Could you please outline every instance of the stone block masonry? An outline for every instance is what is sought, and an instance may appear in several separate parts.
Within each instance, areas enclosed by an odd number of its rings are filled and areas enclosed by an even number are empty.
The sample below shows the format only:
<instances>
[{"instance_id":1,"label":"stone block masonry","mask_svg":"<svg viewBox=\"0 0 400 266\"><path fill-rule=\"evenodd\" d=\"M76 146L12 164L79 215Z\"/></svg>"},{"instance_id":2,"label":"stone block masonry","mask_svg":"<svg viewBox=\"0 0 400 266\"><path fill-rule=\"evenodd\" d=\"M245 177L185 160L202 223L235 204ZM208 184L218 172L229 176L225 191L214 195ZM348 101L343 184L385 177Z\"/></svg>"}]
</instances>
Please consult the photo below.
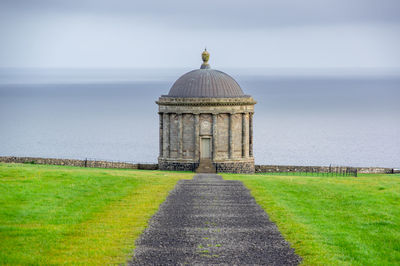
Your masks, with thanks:
<instances>
[{"instance_id":1,"label":"stone block masonry","mask_svg":"<svg viewBox=\"0 0 400 266\"><path fill-rule=\"evenodd\" d=\"M160 151L158 160L159 170L191 170L194 166L199 164L200 159L210 159L219 172L242 173L254 173L254 160L252 148L252 118L255 101L249 96L225 98L178 98L161 96L157 102L159 106L159 125Z\"/></svg>"},{"instance_id":2,"label":"stone block masonry","mask_svg":"<svg viewBox=\"0 0 400 266\"><path fill-rule=\"evenodd\" d=\"M237 162L233 163L229 162L223 162L219 163L214 163L215 166L218 173L236 173L251 174L255 172L254 165L252 162Z\"/></svg>"},{"instance_id":3,"label":"stone block masonry","mask_svg":"<svg viewBox=\"0 0 400 266\"><path fill-rule=\"evenodd\" d=\"M22 157L4 156L0 158L0 162L9 163L27 163L38 164L55 165L74 166L79 167L102 168L132 169L154 170L158 170L158 164L138 164L123 162L114 162L106 161L88 160L66 159L47 158L27 157Z\"/></svg>"},{"instance_id":4,"label":"stone block masonry","mask_svg":"<svg viewBox=\"0 0 400 266\"><path fill-rule=\"evenodd\" d=\"M199 165L199 163L185 162L171 162L159 160L159 162L158 166L160 170L175 171L195 171Z\"/></svg>"},{"instance_id":5,"label":"stone block masonry","mask_svg":"<svg viewBox=\"0 0 400 266\"><path fill-rule=\"evenodd\" d=\"M331 170L329 166L302 166L280 165L255 165L255 172L258 173L262 173L285 172L320 172L327 173ZM395 173L395 170L391 168L373 167L357 167L357 172L360 173L383 174L388 174Z\"/></svg>"}]
</instances>

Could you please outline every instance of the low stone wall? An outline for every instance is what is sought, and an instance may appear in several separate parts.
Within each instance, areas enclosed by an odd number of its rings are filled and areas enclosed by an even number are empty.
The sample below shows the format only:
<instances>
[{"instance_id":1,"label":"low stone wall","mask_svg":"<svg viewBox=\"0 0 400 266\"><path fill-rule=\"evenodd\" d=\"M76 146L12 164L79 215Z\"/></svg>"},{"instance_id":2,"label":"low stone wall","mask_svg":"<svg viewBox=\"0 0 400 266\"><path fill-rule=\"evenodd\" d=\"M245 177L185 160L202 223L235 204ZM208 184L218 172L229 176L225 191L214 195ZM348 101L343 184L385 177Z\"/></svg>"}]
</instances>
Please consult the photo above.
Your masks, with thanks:
<instances>
[{"instance_id":1,"label":"low stone wall","mask_svg":"<svg viewBox=\"0 0 400 266\"><path fill-rule=\"evenodd\" d=\"M97 161L91 160L62 159L48 158L26 157L0 156L0 162L9 163L29 163L36 164L59 165L83 167L100 168L136 169L151 170L158 170L193 171L198 167L198 163L161 163L159 168L159 164L144 164L140 163L138 164L122 162ZM278 165L255 165L255 173L285 172L330 172L330 166L300 166ZM218 172L254 173L254 172L251 164L244 163L238 164L239 163L232 164L226 163L222 164L217 162L216 167ZM388 174L395 173L399 173L398 169L375 167L357 167L357 172L360 173Z\"/></svg>"},{"instance_id":2,"label":"low stone wall","mask_svg":"<svg viewBox=\"0 0 400 266\"><path fill-rule=\"evenodd\" d=\"M54 165L75 166L79 167L102 168L108 168L129 169L158 170L158 164L138 164L122 162L116 162L88 160L64 159L47 158L27 157L16 157L6 156L8 157L2 156L4 157L0 157L0 162L9 163L26 163L39 164Z\"/></svg>"},{"instance_id":3,"label":"low stone wall","mask_svg":"<svg viewBox=\"0 0 400 266\"><path fill-rule=\"evenodd\" d=\"M159 170L158 164L145 164L139 163L141 164L137 164L137 169L148 170Z\"/></svg>"},{"instance_id":4,"label":"low stone wall","mask_svg":"<svg viewBox=\"0 0 400 266\"><path fill-rule=\"evenodd\" d=\"M255 172L258 173L281 172L321 172L325 173L330 172L330 170L334 167L324 166L300 166L278 165L255 165ZM358 167L356 168L358 173L364 173L385 174L394 173L394 169L390 168L372 167ZM346 167L349 168L355 169L354 167Z\"/></svg>"}]
</instances>

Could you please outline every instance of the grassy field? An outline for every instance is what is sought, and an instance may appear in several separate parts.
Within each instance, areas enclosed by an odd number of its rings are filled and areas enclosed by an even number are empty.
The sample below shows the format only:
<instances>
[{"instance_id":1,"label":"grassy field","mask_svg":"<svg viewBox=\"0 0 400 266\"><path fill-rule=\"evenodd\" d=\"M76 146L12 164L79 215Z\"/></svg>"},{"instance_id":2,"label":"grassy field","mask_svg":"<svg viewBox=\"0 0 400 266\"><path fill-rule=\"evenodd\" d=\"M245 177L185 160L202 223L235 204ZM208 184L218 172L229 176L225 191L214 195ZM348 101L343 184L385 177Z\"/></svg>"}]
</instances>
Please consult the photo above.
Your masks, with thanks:
<instances>
[{"instance_id":1,"label":"grassy field","mask_svg":"<svg viewBox=\"0 0 400 266\"><path fill-rule=\"evenodd\" d=\"M134 241L146 226L148 220L179 179L192 177L193 173L129 170L94 169L60 166L5 164L0 164L0 264L31 264L94 264L99 265L124 263L132 254L134 247Z\"/></svg>"},{"instance_id":2,"label":"grassy field","mask_svg":"<svg viewBox=\"0 0 400 266\"><path fill-rule=\"evenodd\" d=\"M325 177L266 175L244 175L224 174L224 179L234 179L243 181L257 201L266 211L285 237L302 257L304 265L400 265L400 175L361 175L357 178L351 177Z\"/></svg>"},{"instance_id":3,"label":"grassy field","mask_svg":"<svg viewBox=\"0 0 400 266\"><path fill-rule=\"evenodd\" d=\"M193 177L192 173L132 170L119 170L21 164L0 164L0 264L121 264L133 255L134 241L144 229L149 219L179 179ZM400 175L362 175L358 177L332 177L269 175L257 174L253 175L223 174L224 178L240 180L249 188L259 204L264 208L283 234L303 259L305 265L391 265L400 264Z\"/></svg>"}]
</instances>

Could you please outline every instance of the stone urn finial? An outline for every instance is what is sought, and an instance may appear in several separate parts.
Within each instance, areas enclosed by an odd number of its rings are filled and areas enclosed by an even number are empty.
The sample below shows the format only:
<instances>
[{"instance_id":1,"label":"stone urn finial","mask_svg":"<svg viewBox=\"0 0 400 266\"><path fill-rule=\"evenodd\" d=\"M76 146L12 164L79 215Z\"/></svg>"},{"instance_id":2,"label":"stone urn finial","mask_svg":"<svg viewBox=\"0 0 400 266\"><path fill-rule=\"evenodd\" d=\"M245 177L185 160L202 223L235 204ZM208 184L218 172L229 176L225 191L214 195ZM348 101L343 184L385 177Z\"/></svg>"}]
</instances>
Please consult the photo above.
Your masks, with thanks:
<instances>
[{"instance_id":1,"label":"stone urn finial","mask_svg":"<svg viewBox=\"0 0 400 266\"><path fill-rule=\"evenodd\" d=\"M206 48L205 49L202 54L203 65L202 63L201 68L202 69L208 69L210 68L210 64L209 66L208 62L210 55Z\"/></svg>"}]
</instances>

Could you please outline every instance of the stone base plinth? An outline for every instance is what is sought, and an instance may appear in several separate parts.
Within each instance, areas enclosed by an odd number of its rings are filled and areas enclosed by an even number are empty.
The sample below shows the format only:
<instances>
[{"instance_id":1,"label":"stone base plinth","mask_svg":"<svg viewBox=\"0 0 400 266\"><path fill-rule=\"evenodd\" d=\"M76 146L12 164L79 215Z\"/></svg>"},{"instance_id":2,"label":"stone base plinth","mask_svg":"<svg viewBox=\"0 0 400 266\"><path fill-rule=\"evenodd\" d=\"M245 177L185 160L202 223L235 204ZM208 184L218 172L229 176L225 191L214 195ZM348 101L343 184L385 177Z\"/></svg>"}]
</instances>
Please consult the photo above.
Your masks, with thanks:
<instances>
[{"instance_id":1,"label":"stone base plinth","mask_svg":"<svg viewBox=\"0 0 400 266\"><path fill-rule=\"evenodd\" d=\"M158 161L159 163L159 170L179 171L195 171L197 168L199 164L198 162L176 161L159 159Z\"/></svg>"},{"instance_id":2,"label":"stone base plinth","mask_svg":"<svg viewBox=\"0 0 400 266\"><path fill-rule=\"evenodd\" d=\"M255 167L253 159L242 161L237 160L221 161L216 161L212 162L217 172L224 173L245 173L247 174L255 172ZM179 160L163 159L159 158L158 163L160 170L181 171L194 171L199 167L199 162L187 161Z\"/></svg>"},{"instance_id":3,"label":"stone base plinth","mask_svg":"<svg viewBox=\"0 0 400 266\"><path fill-rule=\"evenodd\" d=\"M254 162L225 162L227 163L222 162L218 162L213 164L216 166L217 172L234 173L247 173L245 174L254 173L255 171L255 169Z\"/></svg>"}]
</instances>

